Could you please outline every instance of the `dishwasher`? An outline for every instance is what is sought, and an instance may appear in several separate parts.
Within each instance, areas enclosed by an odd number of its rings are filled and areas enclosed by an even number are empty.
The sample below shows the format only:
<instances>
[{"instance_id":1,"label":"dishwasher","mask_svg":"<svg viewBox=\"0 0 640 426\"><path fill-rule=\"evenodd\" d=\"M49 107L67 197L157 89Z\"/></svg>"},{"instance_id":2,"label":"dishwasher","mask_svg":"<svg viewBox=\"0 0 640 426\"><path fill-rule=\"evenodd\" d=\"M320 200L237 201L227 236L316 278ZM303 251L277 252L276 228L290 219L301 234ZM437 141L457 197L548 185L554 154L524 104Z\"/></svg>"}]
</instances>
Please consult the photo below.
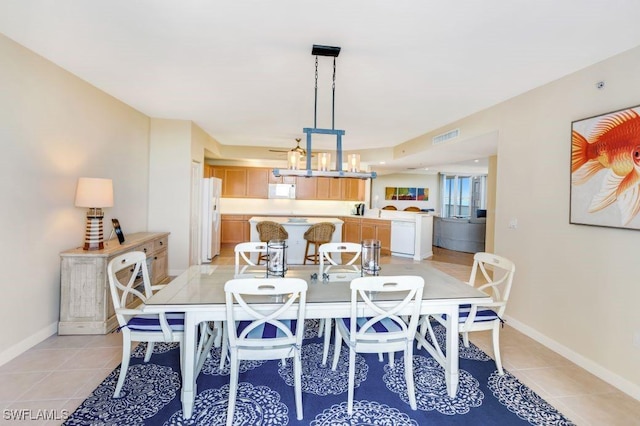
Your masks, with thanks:
<instances>
[{"instance_id":1,"label":"dishwasher","mask_svg":"<svg viewBox=\"0 0 640 426\"><path fill-rule=\"evenodd\" d=\"M413 257L415 252L415 240L416 226L415 222L409 221L403 221L391 220L391 254L394 255L408 257Z\"/></svg>"}]
</instances>

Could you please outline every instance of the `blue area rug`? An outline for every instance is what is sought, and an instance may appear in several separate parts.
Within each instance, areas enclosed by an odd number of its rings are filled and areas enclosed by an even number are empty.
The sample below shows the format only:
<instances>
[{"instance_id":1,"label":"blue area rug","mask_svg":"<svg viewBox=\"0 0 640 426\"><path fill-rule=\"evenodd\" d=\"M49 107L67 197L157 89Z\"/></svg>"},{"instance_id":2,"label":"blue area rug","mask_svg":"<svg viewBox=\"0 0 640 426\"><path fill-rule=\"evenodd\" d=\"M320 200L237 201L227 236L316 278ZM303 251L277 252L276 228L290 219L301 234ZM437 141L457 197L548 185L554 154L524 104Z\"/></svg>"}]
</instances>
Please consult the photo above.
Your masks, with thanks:
<instances>
[{"instance_id":1,"label":"blue area rug","mask_svg":"<svg viewBox=\"0 0 640 426\"><path fill-rule=\"evenodd\" d=\"M506 371L500 377L492 359L472 344L467 349L460 342L460 378L458 394L454 399L447 396L444 371L424 349L414 351L414 368L417 404L417 411L411 410L405 388L403 359L398 353L394 368L389 367L387 360L380 362L376 354L357 355L356 385L353 416L347 414L348 351L343 344L338 370L321 366L322 342L317 336L318 320L308 320L302 355L303 372L302 376L304 420L297 421L295 411L292 362L282 366L279 361L242 361L240 368L239 387L233 425L257 426L262 425L469 425L572 425L571 421ZM158 344L149 363L143 363L145 345L141 344L134 351L120 399L112 398L120 368L115 369L67 420L64 425L223 425L226 421L229 369L219 370L220 348L213 348L197 380L198 389L193 416L188 420L183 420L180 398L181 379L179 365L179 350L177 344ZM438 341L444 342L444 329L437 325L435 329Z\"/></svg>"}]
</instances>

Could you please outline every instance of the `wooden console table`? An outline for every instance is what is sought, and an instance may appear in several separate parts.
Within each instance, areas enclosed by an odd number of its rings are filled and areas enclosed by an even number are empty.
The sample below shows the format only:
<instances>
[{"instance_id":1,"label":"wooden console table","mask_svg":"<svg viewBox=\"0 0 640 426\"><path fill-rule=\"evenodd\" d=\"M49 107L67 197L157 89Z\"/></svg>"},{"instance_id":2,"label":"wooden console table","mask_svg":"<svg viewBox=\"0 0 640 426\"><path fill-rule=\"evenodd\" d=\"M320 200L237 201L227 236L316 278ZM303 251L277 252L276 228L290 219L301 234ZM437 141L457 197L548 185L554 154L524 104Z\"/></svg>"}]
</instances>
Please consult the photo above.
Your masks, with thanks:
<instances>
[{"instance_id":1,"label":"wooden console table","mask_svg":"<svg viewBox=\"0 0 640 426\"><path fill-rule=\"evenodd\" d=\"M125 242L121 246L116 238L105 242L104 250L85 251L81 247L61 252L61 276L60 319L58 325L58 335L82 334L105 334L116 328L117 322L114 312L107 276L107 265L112 258L131 251L141 251L147 254L151 284L159 284L168 278L168 233L136 233L127 235Z\"/></svg>"}]
</instances>

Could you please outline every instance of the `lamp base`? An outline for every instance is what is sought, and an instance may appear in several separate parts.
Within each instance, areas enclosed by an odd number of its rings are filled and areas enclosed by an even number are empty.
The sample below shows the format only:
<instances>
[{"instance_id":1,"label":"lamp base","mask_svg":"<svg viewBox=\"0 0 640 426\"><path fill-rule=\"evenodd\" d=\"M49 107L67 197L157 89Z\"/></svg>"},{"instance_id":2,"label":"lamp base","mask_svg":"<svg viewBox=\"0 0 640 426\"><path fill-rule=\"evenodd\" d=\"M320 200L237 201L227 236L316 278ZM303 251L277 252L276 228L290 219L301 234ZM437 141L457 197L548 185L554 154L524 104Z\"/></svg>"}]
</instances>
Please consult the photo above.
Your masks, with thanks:
<instances>
[{"instance_id":1,"label":"lamp base","mask_svg":"<svg viewBox=\"0 0 640 426\"><path fill-rule=\"evenodd\" d=\"M85 240L83 250L101 250L104 248L103 237L103 221L102 223L103 215L101 209L90 209L88 213L87 212L86 225Z\"/></svg>"}]
</instances>

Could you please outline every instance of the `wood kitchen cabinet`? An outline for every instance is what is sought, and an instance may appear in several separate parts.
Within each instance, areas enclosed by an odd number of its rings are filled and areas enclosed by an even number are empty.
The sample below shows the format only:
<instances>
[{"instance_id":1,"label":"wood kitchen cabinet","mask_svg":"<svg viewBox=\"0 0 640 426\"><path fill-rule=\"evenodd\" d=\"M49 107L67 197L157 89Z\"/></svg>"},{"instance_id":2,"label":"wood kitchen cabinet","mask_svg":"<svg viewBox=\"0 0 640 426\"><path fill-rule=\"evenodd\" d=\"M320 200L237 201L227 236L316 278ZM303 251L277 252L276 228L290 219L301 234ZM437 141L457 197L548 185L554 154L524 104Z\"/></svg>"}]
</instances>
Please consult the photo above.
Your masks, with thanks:
<instances>
[{"instance_id":1,"label":"wood kitchen cabinet","mask_svg":"<svg viewBox=\"0 0 640 426\"><path fill-rule=\"evenodd\" d=\"M223 215L221 217L221 243L230 243L237 244L242 242L246 242L250 240L250 225L248 221L251 216L235 215Z\"/></svg>"},{"instance_id":2,"label":"wood kitchen cabinet","mask_svg":"<svg viewBox=\"0 0 640 426\"><path fill-rule=\"evenodd\" d=\"M222 198L268 198L268 183L296 184L296 199L303 200L327 200L364 201L364 193L365 185L364 180L352 178L310 177L296 176L283 176L277 177L273 176L273 169L265 168L205 165L205 177L216 177L222 179Z\"/></svg>"},{"instance_id":3,"label":"wood kitchen cabinet","mask_svg":"<svg viewBox=\"0 0 640 426\"><path fill-rule=\"evenodd\" d=\"M246 189L245 193L247 198L268 198L268 186L270 169L262 168L246 168Z\"/></svg>"},{"instance_id":4,"label":"wood kitchen cabinet","mask_svg":"<svg viewBox=\"0 0 640 426\"><path fill-rule=\"evenodd\" d=\"M317 177L316 194L316 198L320 200L342 200L342 183L343 179L326 177Z\"/></svg>"},{"instance_id":5,"label":"wood kitchen cabinet","mask_svg":"<svg viewBox=\"0 0 640 426\"><path fill-rule=\"evenodd\" d=\"M105 248L100 250L86 251L81 248L72 249L60 253L61 262L60 275L60 315L58 325L58 334L63 335L88 334L105 334L113 330L117 325L107 275L107 264L117 256L134 251L140 251L146 254L151 283L153 285L165 282L168 278L168 233L134 233L125 236L125 242L121 245L116 238L105 242ZM128 269L120 272L119 276L125 279L132 273Z\"/></svg>"},{"instance_id":6,"label":"wood kitchen cabinet","mask_svg":"<svg viewBox=\"0 0 640 426\"><path fill-rule=\"evenodd\" d=\"M343 232L342 238L344 242L348 242L361 243L362 239L362 234L361 229L362 223L362 219L358 218L346 217L341 217L344 223L342 228Z\"/></svg>"},{"instance_id":7,"label":"wood kitchen cabinet","mask_svg":"<svg viewBox=\"0 0 640 426\"><path fill-rule=\"evenodd\" d=\"M390 221L377 219L362 219L361 234L361 239L375 239L380 240L381 248L381 254L390 255L391 251L390 249L391 239L391 226Z\"/></svg>"},{"instance_id":8,"label":"wood kitchen cabinet","mask_svg":"<svg viewBox=\"0 0 640 426\"><path fill-rule=\"evenodd\" d=\"M303 200L313 200L317 199L317 177L296 177L296 199Z\"/></svg>"},{"instance_id":9,"label":"wood kitchen cabinet","mask_svg":"<svg viewBox=\"0 0 640 426\"><path fill-rule=\"evenodd\" d=\"M364 180L355 178L342 178L342 199L346 201L346 200L359 201L364 201L365 197L365 184Z\"/></svg>"}]
</instances>

